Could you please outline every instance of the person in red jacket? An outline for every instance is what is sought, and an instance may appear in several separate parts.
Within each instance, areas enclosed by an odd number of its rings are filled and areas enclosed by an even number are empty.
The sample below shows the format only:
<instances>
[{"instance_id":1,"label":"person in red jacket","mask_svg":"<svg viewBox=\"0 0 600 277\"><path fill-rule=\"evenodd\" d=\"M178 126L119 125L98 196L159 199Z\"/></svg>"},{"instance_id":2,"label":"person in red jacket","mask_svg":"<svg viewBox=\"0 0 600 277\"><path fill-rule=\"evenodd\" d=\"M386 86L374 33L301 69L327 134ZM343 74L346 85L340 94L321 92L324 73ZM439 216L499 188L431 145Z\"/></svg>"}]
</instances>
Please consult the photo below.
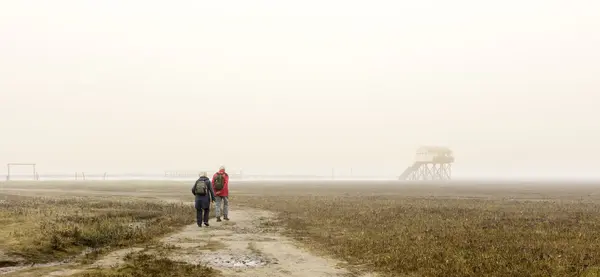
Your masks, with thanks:
<instances>
[{"instance_id":1,"label":"person in red jacket","mask_svg":"<svg viewBox=\"0 0 600 277\"><path fill-rule=\"evenodd\" d=\"M222 213L224 220L229 220L228 213L229 209L228 196L228 189L229 177L225 170L225 166L221 166L218 172L213 175L212 182L215 193L215 202L216 206L215 211L217 222L221 222L221 203L223 203Z\"/></svg>"}]
</instances>

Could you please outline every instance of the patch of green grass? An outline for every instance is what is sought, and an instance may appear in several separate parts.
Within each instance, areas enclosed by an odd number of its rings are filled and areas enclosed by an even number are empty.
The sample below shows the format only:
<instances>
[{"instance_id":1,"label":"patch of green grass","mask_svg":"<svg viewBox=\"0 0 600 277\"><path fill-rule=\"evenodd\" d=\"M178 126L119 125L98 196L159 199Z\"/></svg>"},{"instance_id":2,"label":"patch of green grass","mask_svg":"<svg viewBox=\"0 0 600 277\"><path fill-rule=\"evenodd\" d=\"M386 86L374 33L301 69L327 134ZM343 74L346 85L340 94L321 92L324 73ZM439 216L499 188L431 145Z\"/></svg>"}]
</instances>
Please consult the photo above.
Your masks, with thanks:
<instances>
[{"instance_id":1,"label":"patch of green grass","mask_svg":"<svg viewBox=\"0 0 600 277\"><path fill-rule=\"evenodd\" d=\"M0 235L0 244L6 254L20 258L25 263L40 263L61 260L76 256L86 249L94 249L87 257L92 258L102 253L108 248L125 247L147 242L173 231L182 226L193 223L195 219L195 210L189 205L170 203L134 201L96 200L89 198L74 198L62 199L36 198L18 198L5 200L0 203L0 222L4 223Z\"/></svg>"}]
</instances>

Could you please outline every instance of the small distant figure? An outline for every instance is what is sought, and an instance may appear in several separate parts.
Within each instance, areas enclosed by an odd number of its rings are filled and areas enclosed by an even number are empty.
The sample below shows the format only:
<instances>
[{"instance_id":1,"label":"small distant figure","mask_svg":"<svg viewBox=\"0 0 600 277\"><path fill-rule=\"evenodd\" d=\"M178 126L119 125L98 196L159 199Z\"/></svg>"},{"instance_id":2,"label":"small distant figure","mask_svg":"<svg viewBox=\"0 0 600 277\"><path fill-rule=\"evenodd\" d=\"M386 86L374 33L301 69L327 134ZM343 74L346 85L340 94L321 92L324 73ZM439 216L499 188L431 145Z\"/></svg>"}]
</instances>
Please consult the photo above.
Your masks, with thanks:
<instances>
[{"instance_id":1,"label":"small distant figure","mask_svg":"<svg viewBox=\"0 0 600 277\"><path fill-rule=\"evenodd\" d=\"M199 178L195 183L192 189L192 192L195 196L195 208L197 212L197 223L198 227L202 227L202 222L208 228L209 224L210 201L215 202L215 194L212 187L210 179L207 176L207 172L202 172L199 174Z\"/></svg>"},{"instance_id":2,"label":"small distant figure","mask_svg":"<svg viewBox=\"0 0 600 277\"><path fill-rule=\"evenodd\" d=\"M224 220L229 220L228 213L229 210L228 205L228 185L229 177L225 170L225 166L221 166L218 172L214 174L212 181L214 187L216 198L215 202L216 206L215 215L216 213L217 222L221 222L221 203L223 203L222 212Z\"/></svg>"}]
</instances>

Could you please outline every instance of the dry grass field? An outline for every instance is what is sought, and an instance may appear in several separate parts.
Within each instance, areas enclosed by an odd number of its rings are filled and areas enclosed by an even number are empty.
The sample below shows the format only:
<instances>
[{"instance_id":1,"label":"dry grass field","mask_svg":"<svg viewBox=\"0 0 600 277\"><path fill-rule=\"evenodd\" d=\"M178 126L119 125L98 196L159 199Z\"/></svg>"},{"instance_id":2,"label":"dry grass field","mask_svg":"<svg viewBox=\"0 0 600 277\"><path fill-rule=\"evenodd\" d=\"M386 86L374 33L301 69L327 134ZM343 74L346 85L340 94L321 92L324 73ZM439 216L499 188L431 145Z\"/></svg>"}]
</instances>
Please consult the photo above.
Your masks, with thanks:
<instances>
[{"instance_id":1,"label":"dry grass field","mask_svg":"<svg viewBox=\"0 0 600 277\"><path fill-rule=\"evenodd\" d=\"M100 256L116 249L128 247L150 245L156 243L157 238L177 230L184 226L195 223L195 211L188 205L181 203L154 201L131 197L119 196L111 197L112 192L107 192L102 196L85 196L80 193L81 188L66 189L57 184L56 189L44 190L28 189L21 194L22 182L15 182L15 187L10 188L4 187L0 199L0 268L5 267L31 265L74 260L83 264L92 262ZM211 276L209 268L189 265L183 265L152 255L128 255L126 267L120 271L95 271L83 274L86 276L168 276L160 273L169 271L170 276ZM199 275L189 275L190 271L202 273ZM102 191L103 187L99 185L97 191ZM37 196L42 192L46 197Z\"/></svg>"},{"instance_id":2,"label":"dry grass field","mask_svg":"<svg viewBox=\"0 0 600 277\"><path fill-rule=\"evenodd\" d=\"M286 233L316 253L333 256L346 261L357 271L373 271L386 276L600 276L600 186L577 184L491 184L479 185L451 184L441 185L427 184L421 185L386 182L232 182L231 194L232 209L251 207L278 212L277 221L269 223L285 227ZM75 253L89 246L119 246L145 242L193 221L193 212L176 204L148 202L159 199L192 201L188 184L173 182L88 182L76 184L44 183L33 189L14 183L4 185L4 193L26 196L59 196L70 200L19 199L19 205L3 203L0 219L9 228L0 232L0 241L5 249L35 262ZM125 267L118 271L86 272L87 276L154 276L149 265L164 264L159 268L171 268L172 276L210 276L215 273L206 268L180 264L157 256L131 255ZM143 229L131 229L130 222L154 222ZM110 194L113 200L101 200ZM93 218L103 217L103 224ZM151 271L141 272L142 267ZM24 229L16 226L30 226Z\"/></svg>"},{"instance_id":3,"label":"dry grass field","mask_svg":"<svg viewBox=\"0 0 600 277\"><path fill-rule=\"evenodd\" d=\"M261 191L261 196L247 196L239 200L251 206L280 211L280 218L286 225L291 235L315 249L324 249L328 253L374 270L394 276L596 276L600 260L600 201L589 195L594 193L594 188L577 188L565 191L561 188L535 187L531 188L491 189L468 187L415 187L397 188L386 186L363 187L359 188L310 186L294 189L275 187Z\"/></svg>"},{"instance_id":4,"label":"dry grass field","mask_svg":"<svg viewBox=\"0 0 600 277\"><path fill-rule=\"evenodd\" d=\"M41 198L6 197L0 204L0 221L3 227L0 233L0 243L7 254L17 257L27 263L41 263L54 261L71 257L81 253L86 249L93 249L98 250L109 247L124 247L147 242L156 237L173 231L177 228L194 222L192 211L186 206L179 204L156 203L140 201L115 201L80 198L63 199Z\"/></svg>"}]
</instances>

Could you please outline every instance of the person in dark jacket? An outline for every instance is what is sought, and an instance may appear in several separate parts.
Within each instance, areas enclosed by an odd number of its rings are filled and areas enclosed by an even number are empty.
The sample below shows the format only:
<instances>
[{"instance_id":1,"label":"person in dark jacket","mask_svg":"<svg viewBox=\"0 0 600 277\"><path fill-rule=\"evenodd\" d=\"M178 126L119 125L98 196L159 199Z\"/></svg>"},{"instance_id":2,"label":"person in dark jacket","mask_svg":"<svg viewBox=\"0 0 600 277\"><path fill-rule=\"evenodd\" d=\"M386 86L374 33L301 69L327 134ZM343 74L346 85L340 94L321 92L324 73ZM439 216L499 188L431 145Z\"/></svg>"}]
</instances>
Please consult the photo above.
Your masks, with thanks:
<instances>
[{"instance_id":1,"label":"person in dark jacket","mask_svg":"<svg viewBox=\"0 0 600 277\"><path fill-rule=\"evenodd\" d=\"M208 227L209 223L210 201L215 201L215 196L210 179L207 176L207 172L202 172L192 188L192 192L195 196L195 208L197 212L197 225L202 228L202 223Z\"/></svg>"}]
</instances>

